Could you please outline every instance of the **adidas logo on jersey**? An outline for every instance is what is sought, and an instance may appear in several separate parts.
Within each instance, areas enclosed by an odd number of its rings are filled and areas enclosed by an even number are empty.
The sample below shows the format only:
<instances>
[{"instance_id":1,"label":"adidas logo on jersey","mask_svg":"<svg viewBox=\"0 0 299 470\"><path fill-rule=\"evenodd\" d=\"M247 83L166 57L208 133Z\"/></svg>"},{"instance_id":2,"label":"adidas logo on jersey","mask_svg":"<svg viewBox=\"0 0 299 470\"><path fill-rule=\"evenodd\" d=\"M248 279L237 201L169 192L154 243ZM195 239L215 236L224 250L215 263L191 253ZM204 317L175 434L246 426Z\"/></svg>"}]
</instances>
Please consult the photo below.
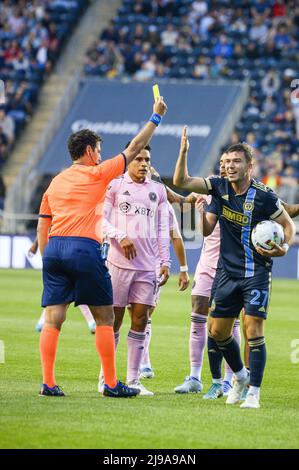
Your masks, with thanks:
<instances>
[{"instance_id":1,"label":"adidas logo on jersey","mask_svg":"<svg viewBox=\"0 0 299 470\"><path fill-rule=\"evenodd\" d=\"M129 195L130 197L130 195L129 191L126 191L122 194L125 195Z\"/></svg>"}]
</instances>

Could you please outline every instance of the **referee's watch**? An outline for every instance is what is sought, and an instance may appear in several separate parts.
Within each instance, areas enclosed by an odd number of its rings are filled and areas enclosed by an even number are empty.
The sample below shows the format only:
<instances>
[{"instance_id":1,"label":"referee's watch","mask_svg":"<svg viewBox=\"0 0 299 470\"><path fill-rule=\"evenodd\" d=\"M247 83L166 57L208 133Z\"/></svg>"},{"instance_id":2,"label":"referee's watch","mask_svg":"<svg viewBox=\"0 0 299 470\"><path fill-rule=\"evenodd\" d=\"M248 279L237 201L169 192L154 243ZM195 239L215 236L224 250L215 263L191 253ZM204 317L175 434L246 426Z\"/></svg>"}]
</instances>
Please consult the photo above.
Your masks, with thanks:
<instances>
[{"instance_id":1,"label":"referee's watch","mask_svg":"<svg viewBox=\"0 0 299 470\"><path fill-rule=\"evenodd\" d=\"M188 272L188 266L186 265L182 265L184 266L180 266L180 272Z\"/></svg>"}]
</instances>

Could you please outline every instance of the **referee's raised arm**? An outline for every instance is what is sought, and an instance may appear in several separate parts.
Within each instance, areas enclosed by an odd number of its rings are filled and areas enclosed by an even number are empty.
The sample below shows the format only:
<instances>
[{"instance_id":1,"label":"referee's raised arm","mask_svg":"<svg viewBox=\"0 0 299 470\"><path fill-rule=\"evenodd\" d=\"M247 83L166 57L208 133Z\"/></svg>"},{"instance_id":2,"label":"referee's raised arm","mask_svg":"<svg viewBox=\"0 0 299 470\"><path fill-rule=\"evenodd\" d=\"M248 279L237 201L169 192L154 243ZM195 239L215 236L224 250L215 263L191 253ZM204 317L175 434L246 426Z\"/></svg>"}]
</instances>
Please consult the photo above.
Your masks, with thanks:
<instances>
[{"instance_id":1,"label":"referee's raised arm","mask_svg":"<svg viewBox=\"0 0 299 470\"><path fill-rule=\"evenodd\" d=\"M133 160L148 143L152 137L157 127L160 123L163 117L167 111L167 106L162 97L158 98L153 105L153 113L147 123L141 131L132 140L130 144L123 153L126 159L127 165Z\"/></svg>"}]
</instances>

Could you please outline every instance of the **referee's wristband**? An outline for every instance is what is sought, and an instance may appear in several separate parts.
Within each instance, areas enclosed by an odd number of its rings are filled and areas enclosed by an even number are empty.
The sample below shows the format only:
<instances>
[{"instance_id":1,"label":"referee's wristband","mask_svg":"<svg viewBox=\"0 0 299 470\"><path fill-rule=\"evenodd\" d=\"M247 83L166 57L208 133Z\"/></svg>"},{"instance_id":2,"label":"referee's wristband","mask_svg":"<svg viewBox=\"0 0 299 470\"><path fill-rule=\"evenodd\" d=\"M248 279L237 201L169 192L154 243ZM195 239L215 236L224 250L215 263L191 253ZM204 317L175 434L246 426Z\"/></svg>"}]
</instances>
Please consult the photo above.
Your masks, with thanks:
<instances>
[{"instance_id":1,"label":"referee's wristband","mask_svg":"<svg viewBox=\"0 0 299 470\"><path fill-rule=\"evenodd\" d=\"M180 272L188 272L188 266L186 265L182 266L180 266Z\"/></svg>"},{"instance_id":2,"label":"referee's wristband","mask_svg":"<svg viewBox=\"0 0 299 470\"><path fill-rule=\"evenodd\" d=\"M287 243L283 243L281 247L285 250L286 250L287 253L289 249L289 244Z\"/></svg>"},{"instance_id":3,"label":"referee's wristband","mask_svg":"<svg viewBox=\"0 0 299 470\"><path fill-rule=\"evenodd\" d=\"M162 116L158 115L160 114L153 113L149 120L149 121L153 123L157 126L161 123L162 119Z\"/></svg>"}]
</instances>

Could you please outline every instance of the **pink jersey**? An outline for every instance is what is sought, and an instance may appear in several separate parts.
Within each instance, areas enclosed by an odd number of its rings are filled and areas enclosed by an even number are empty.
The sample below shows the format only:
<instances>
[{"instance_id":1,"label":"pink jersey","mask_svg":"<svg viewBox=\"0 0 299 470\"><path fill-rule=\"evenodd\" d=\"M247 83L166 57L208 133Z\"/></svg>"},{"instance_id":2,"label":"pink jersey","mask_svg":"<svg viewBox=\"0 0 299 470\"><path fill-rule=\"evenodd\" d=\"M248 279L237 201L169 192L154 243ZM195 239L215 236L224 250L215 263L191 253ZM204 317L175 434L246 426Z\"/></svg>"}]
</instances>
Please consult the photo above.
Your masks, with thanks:
<instances>
[{"instance_id":1,"label":"pink jersey","mask_svg":"<svg viewBox=\"0 0 299 470\"><path fill-rule=\"evenodd\" d=\"M207 267L215 269L217 268L218 261L219 257L220 245L220 229L218 221L212 233L212 234L204 238L204 240L200 258L199 263L202 268ZM209 205L212 198L210 195L202 195L206 200Z\"/></svg>"},{"instance_id":2,"label":"pink jersey","mask_svg":"<svg viewBox=\"0 0 299 470\"><path fill-rule=\"evenodd\" d=\"M169 241L169 212L166 193L164 185L147 177L143 183L135 183L127 173L113 181L107 192L105 202L105 211L104 232L109 239L111 244L108 256L108 261L119 268L142 271L155 271L156 265L156 249L157 245L161 264L170 267ZM137 254L133 259L129 260L124 256L123 251L119 243L124 237L128 237L134 244Z\"/></svg>"}]
</instances>

